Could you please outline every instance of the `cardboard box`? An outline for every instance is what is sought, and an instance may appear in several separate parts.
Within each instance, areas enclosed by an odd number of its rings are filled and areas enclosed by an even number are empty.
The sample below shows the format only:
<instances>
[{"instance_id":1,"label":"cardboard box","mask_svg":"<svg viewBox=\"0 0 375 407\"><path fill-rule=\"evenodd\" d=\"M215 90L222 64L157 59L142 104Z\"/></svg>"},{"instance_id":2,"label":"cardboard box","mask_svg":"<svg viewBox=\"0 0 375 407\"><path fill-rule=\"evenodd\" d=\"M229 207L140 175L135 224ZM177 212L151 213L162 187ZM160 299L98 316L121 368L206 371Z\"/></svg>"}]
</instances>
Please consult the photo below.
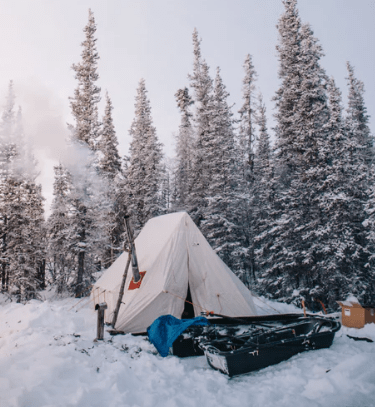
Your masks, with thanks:
<instances>
[{"instance_id":1,"label":"cardboard box","mask_svg":"<svg viewBox=\"0 0 375 407\"><path fill-rule=\"evenodd\" d=\"M348 327L359 328L363 328L366 324L371 323L375 323L375 305L361 305L360 303L352 301L338 301L338 303L342 309L342 325Z\"/></svg>"}]
</instances>

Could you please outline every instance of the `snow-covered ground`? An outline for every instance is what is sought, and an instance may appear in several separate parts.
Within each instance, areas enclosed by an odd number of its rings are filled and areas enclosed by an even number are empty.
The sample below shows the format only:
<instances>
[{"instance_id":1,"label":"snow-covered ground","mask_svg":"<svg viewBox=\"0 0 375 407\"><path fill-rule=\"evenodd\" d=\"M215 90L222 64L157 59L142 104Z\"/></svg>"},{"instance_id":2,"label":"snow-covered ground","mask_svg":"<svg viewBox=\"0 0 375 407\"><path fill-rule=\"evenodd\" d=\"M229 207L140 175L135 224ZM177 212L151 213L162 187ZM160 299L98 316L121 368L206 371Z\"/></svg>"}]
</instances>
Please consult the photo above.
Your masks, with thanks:
<instances>
[{"instance_id":1,"label":"snow-covered ground","mask_svg":"<svg viewBox=\"0 0 375 407\"><path fill-rule=\"evenodd\" d=\"M230 379L209 367L204 357L182 359L172 356L165 358L160 357L153 346L144 337L134 337L130 335L111 337L106 333L105 342L93 343L96 333L96 314L91 304L71 298L62 299L52 298L43 302L34 300L25 305L13 303L0 294L0 407L123 407L127 406L152 407L196 406L203 407L216 406L247 407L312 406L369 407L375 405L375 343L354 341L345 335L364 336L375 339L375 324L368 325L362 330L343 328L337 333L333 345L328 349L305 352L277 365L252 373ZM280 312L296 312L293 306L265 301ZM265 310L266 304L257 300L257 305Z\"/></svg>"}]
</instances>

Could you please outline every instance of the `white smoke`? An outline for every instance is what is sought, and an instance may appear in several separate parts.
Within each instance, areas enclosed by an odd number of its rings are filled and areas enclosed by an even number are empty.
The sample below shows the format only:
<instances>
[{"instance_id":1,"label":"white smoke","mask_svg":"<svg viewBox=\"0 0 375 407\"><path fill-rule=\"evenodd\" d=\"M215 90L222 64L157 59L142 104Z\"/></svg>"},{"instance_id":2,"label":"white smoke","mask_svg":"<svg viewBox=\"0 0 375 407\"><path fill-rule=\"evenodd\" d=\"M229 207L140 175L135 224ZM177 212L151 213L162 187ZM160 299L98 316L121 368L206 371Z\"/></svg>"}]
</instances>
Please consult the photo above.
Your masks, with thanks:
<instances>
[{"instance_id":1,"label":"white smoke","mask_svg":"<svg viewBox=\"0 0 375 407\"><path fill-rule=\"evenodd\" d=\"M37 181L42 184L43 195L46 199L45 204L46 215L50 215L50 209L53 197L53 190L54 174L53 167L59 163L63 164L77 181L89 177L92 185L98 193L106 191L103 180L92 171L87 172L87 167L92 160L92 152L86 147L69 141L71 135L66 122L74 123L69 111L68 99L64 101L48 87L36 81L21 84L14 83L16 98L15 112L20 104L22 108L22 119L25 136L38 162L38 169L39 175Z\"/></svg>"}]
</instances>

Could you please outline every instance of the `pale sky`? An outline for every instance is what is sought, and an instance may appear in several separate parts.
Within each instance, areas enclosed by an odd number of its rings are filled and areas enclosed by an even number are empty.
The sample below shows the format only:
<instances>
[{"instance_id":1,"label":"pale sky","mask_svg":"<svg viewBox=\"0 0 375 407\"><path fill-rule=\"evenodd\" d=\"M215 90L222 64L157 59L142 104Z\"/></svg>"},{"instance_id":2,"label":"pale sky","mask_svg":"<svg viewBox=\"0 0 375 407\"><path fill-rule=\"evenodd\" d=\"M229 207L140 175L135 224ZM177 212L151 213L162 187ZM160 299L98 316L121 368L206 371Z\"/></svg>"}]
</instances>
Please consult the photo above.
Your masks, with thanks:
<instances>
[{"instance_id":1,"label":"pale sky","mask_svg":"<svg viewBox=\"0 0 375 407\"><path fill-rule=\"evenodd\" d=\"M109 92L114 108L113 116L122 154L126 154L130 140L128 133L134 114L134 98L140 77L145 78L152 109L152 114L159 139L164 143L167 155L172 156L174 150L172 133L177 131L180 118L174 98L177 89L188 85L187 74L192 72L192 33L195 26L202 40L202 55L207 60L214 78L216 66L220 66L223 80L230 94L230 103L235 103L234 112L241 106L241 84L243 76L243 62L247 53L251 53L258 76L257 85L267 105L270 128L274 106L271 100L278 86L278 64L276 50L278 34L276 25L283 8L281 0L91 0L0 0L0 106L4 99L9 80L14 80L17 100L24 112L25 132L35 137L42 173L41 177L46 197L50 198L52 185L51 168L58 158L65 134L65 123L71 121L68 97L73 95L76 84L71 65L80 61L81 43L84 38L83 29L88 19L88 8L92 8L97 24L97 47L100 57L98 68L103 99L105 90ZM321 63L328 75L332 76L346 97L346 60L350 61L355 68L356 76L364 82L366 91L365 98L373 132L375 121L375 0L297 0L302 21L310 23L326 54Z\"/></svg>"}]
</instances>

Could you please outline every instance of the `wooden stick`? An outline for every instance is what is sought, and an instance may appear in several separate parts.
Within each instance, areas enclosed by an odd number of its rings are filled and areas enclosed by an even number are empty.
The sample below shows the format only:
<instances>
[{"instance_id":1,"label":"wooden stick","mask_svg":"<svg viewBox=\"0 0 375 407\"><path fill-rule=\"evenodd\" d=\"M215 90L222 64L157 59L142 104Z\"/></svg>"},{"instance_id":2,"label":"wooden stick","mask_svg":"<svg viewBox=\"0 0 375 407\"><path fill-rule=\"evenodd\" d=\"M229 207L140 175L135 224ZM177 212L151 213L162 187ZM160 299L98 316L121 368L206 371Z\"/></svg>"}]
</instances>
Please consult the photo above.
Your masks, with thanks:
<instances>
[{"instance_id":1,"label":"wooden stick","mask_svg":"<svg viewBox=\"0 0 375 407\"><path fill-rule=\"evenodd\" d=\"M136 253L136 248L135 246L133 234L130 223L130 216L125 214L124 218L126 231L130 250L132 263L132 271L135 284L136 283L141 279L139 271L137 258Z\"/></svg>"},{"instance_id":2,"label":"wooden stick","mask_svg":"<svg viewBox=\"0 0 375 407\"><path fill-rule=\"evenodd\" d=\"M113 329L115 329L115 324L116 324L119 311L121 305L124 292L125 284L131 259L131 252L128 253L128 258L124 272L120 289L119 295L113 317L111 326L112 324Z\"/></svg>"}]
</instances>

